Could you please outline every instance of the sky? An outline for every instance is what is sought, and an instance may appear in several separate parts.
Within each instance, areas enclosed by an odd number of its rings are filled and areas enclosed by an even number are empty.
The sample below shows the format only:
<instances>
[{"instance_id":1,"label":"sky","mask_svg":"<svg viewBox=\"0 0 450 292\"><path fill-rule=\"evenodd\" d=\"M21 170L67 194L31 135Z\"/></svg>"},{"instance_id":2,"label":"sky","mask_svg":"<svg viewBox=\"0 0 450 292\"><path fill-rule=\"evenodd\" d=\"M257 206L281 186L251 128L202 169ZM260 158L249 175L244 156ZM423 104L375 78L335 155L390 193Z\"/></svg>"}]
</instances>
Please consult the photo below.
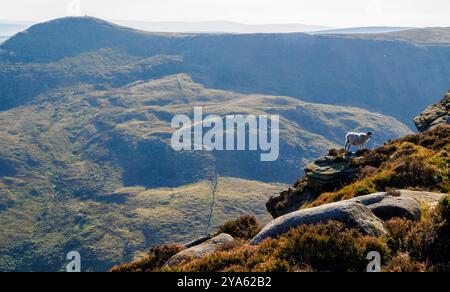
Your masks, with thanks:
<instances>
[{"instance_id":1,"label":"sky","mask_svg":"<svg viewBox=\"0 0 450 292\"><path fill-rule=\"evenodd\" d=\"M88 15L110 20L157 21L175 21L192 22L215 21L230 21L248 24L262 24L295 23L326 26L335 28L369 26L396 26L415 27L450 26L450 0L0 0L0 20L32 21L33 22L44 21L60 17Z\"/></svg>"}]
</instances>

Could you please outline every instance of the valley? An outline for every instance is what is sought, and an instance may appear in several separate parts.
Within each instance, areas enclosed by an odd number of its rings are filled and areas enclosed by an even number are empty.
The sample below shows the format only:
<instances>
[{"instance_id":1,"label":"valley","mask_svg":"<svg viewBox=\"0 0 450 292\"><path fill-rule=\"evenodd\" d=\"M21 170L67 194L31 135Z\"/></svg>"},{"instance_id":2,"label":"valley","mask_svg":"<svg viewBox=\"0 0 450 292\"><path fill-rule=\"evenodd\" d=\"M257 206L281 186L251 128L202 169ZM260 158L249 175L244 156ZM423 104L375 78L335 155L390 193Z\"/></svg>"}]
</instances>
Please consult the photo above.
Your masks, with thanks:
<instances>
[{"instance_id":1,"label":"valley","mask_svg":"<svg viewBox=\"0 0 450 292\"><path fill-rule=\"evenodd\" d=\"M411 117L436 98L449 83L450 69L450 47L446 44L418 44L409 40L383 40L297 34L276 34L258 35L149 33L123 27L90 17L76 17L56 20L34 26L0 44L0 223L0 271L45 271L62 269L67 251L77 250L82 254L84 267L90 271L104 271L117 264L133 260L154 245L169 242L187 242L214 231L226 221L247 214L254 215L263 223L271 219L265 205L269 197L279 193L302 176L306 165L334 148L343 146L345 134L350 131L373 132L375 137L368 146L372 148L381 146L386 142L412 133ZM202 107L204 115L276 115L280 117L279 160L261 163L261 151L176 151L171 147L172 119L179 114L194 119L194 107Z\"/></svg>"}]
</instances>

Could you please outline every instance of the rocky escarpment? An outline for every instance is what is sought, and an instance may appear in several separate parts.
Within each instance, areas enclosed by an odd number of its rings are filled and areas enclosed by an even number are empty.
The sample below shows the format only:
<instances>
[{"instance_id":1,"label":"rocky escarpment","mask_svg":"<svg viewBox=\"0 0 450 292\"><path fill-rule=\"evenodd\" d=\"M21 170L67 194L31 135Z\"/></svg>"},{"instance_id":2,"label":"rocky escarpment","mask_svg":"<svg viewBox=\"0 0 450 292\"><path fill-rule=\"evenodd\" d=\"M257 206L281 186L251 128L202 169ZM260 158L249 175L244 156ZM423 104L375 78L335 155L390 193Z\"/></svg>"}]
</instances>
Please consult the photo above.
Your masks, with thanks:
<instances>
[{"instance_id":1,"label":"rocky escarpment","mask_svg":"<svg viewBox=\"0 0 450 292\"><path fill-rule=\"evenodd\" d=\"M344 158L342 153L332 149L327 156L321 158L306 166L305 171L305 177L298 181L293 188L283 192L278 196L270 198L266 205L269 212L274 218L296 211L302 206L314 200L323 193L333 191L353 181L356 177L358 168L354 162L363 156L366 152L362 151L350 156Z\"/></svg>"},{"instance_id":2,"label":"rocky escarpment","mask_svg":"<svg viewBox=\"0 0 450 292\"><path fill-rule=\"evenodd\" d=\"M450 90L439 103L430 106L423 112L419 116L414 119L414 122L418 130L422 132L433 129L441 125L446 124L450 124Z\"/></svg>"}]
</instances>

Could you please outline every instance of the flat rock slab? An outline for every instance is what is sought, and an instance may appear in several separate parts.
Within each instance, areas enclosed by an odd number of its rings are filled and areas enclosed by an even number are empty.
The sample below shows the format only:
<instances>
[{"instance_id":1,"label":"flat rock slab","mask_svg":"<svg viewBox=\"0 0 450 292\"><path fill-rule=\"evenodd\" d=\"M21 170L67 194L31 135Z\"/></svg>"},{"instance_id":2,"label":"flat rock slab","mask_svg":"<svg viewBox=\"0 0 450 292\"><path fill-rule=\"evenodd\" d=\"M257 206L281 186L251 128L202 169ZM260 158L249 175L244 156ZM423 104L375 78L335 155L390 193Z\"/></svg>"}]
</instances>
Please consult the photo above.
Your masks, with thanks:
<instances>
[{"instance_id":1,"label":"flat rock slab","mask_svg":"<svg viewBox=\"0 0 450 292\"><path fill-rule=\"evenodd\" d=\"M166 264L166 266L173 266L187 261L191 259L198 259L214 253L217 249L226 244L234 241L234 239L231 235L223 233L201 244L187 249L182 251L171 258Z\"/></svg>"},{"instance_id":2,"label":"flat rock slab","mask_svg":"<svg viewBox=\"0 0 450 292\"><path fill-rule=\"evenodd\" d=\"M407 197L397 197L387 196L386 198L379 202L368 206L377 217L384 221L387 221L394 218L401 218L415 221L420 220L422 214L420 205L415 199Z\"/></svg>"},{"instance_id":3,"label":"flat rock slab","mask_svg":"<svg viewBox=\"0 0 450 292\"><path fill-rule=\"evenodd\" d=\"M399 190L399 196L391 196L387 193L383 192L355 198L350 200L360 202L371 209L377 217L385 221L389 220L396 217L412 220L419 220L421 216L421 205L425 205L431 208L436 207L439 202L447 194L434 193L422 191Z\"/></svg>"},{"instance_id":4,"label":"flat rock slab","mask_svg":"<svg viewBox=\"0 0 450 292\"><path fill-rule=\"evenodd\" d=\"M442 198L446 196L446 194L436 193L421 191L399 190L399 197L406 198L411 198L415 200L420 204L427 205L431 207L435 207L439 202ZM381 193L376 193L369 195L357 197L350 201L358 201L367 206L380 202L386 198L390 196L385 192L379 192Z\"/></svg>"},{"instance_id":5,"label":"flat rock slab","mask_svg":"<svg viewBox=\"0 0 450 292\"><path fill-rule=\"evenodd\" d=\"M183 245L186 248L191 248L199 245L204 243L209 240L212 239L212 236L205 236L203 237L202 237L187 243Z\"/></svg>"},{"instance_id":6,"label":"flat rock slab","mask_svg":"<svg viewBox=\"0 0 450 292\"><path fill-rule=\"evenodd\" d=\"M285 215L274 220L265 227L251 242L252 245L256 245L269 238L274 238L287 232L292 228L304 225L309 225L313 224L326 223L330 221L336 221L344 223L349 228L355 228L364 234L372 236L380 236L386 233L382 221L374 215L374 213L367 207L359 202L353 201L343 201L322 206L298 211Z\"/></svg>"},{"instance_id":7,"label":"flat rock slab","mask_svg":"<svg viewBox=\"0 0 450 292\"><path fill-rule=\"evenodd\" d=\"M443 197L448 196L445 194L428 192L418 191L401 190L400 193L401 193L401 197L405 197L412 198L419 202L420 204L424 204L429 206L433 208L437 206L439 202Z\"/></svg>"}]
</instances>

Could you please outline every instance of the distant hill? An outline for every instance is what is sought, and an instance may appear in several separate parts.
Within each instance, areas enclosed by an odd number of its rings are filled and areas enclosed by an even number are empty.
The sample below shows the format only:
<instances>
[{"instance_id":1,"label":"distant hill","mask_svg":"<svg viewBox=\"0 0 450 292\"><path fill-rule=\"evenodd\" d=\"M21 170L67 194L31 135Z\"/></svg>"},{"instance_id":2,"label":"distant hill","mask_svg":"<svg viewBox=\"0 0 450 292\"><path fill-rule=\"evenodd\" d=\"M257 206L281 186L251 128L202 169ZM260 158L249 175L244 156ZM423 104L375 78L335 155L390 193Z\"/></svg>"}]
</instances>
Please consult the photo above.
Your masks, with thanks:
<instances>
[{"instance_id":1,"label":"distant hill","mask_svg":"<svg viewBox=\"0 0 450 292\"><path fill-rule=\"evenodd\" d=\"M326 30L331 28L323 26L291 23L281 24L245 24L227 21L184 22L173 22L165 21L161 22L141 21L114 20L113 22L117 24L139 30L151 32L198 33L237 33L241 34L246 33L283 33L304 32L308 32ZM0 34L11 36L19 32L36 23L28 22L21 22L0 20Z\"/></svg>"},{"instance_id":2,"label":"distant hill","mask_svg":"<svg viewBox=\"0 0 450 292\"><path fill-rule=\"evenodd\" d=\"M412 28L398 27L357 27L353 28L348 28L336 29L322 30L311 32L308 33L321 35L334 34L373 34L388 33L401 31L410 29Z\"/></svg>"},{"instance_id":3,"label":"distant hill","mask_svg":"<svg viewBox=\"0 0 450 292\"><path fill-rule=\"evenodd\" d=\"M121 25L141 30L152 32L165 32L188 33L237 33L241 34L256 33L282 33L305 32L317 31L327 29L327 28L323 26L299 24L243 24L234 22L224 21L196 22L150 22L128 21L123 21L119 20L114 22Z\"/></svg>"},{"instance_id":4,"label":"distant hill","mask_svg":"<svg viewBox=\"0 0 450 292\"><path fill-rule=\"evenodd\" d=\"M398 31L386 33L370 34L363 34L359 35L355 34L350 34L350 37L354 38L363 39L368 39L382 41L401 41L421 44L450 45L450 27L447 28L433 28L413 29L409 29Z\"/></svg>"},{"instance_id":5,"label":"distant hill","mask_svg":"<svg viewBox=\"0 0 450 292\"><path fill-rule=\"evenodd\" d=\"M434 101L434 97L446 90L450 81L450 46L445 44L417 46L414 41L394 40L388 42L371 37L363 38L340 36L314 36L303 34L252 34L240 35L218 34L185 34L149 33L122 27L93 18L66 18L34 26L8 40L0 46L0 90L1 108L11 108L50 89L69 84L75 81L94 83L123 84L128 81L152 78L155 74L148 65L137 63L159 55L177 56L178 62L170 62L161 74L189 73L195 81L212 88L245 92L297 97L309 102L361 107L393 116L412 127L410 116ZM135 75L101 72L108 67L114 69L117 62L123 65L134 64L126 68L137 68ZM90 66L81 66L82 56L97 56L89 61Z\"/></svg>"},{"instance_id":6,"label":"distant hill","mask_svg":"<svg viewBox=\"0 0 450 292\"><path fill-rule=\"evenodd\" d=\"M15 22L5 22L0 20L0 35L9 36L11 36L17 33L27 29L31 24L27 23Z\"/></svg>"}]
</instances>

